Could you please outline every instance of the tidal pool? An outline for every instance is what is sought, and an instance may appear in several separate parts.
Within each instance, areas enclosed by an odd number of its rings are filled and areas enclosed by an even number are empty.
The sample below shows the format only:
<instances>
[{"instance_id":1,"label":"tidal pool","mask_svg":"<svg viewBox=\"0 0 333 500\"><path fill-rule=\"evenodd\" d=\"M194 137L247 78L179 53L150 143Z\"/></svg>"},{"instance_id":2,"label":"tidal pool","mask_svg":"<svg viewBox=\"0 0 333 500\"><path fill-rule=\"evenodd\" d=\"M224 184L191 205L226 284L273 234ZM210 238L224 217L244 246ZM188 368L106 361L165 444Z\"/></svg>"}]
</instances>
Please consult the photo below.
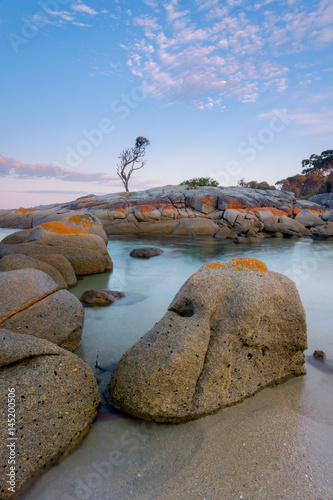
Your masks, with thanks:
<instances>
[{"instance_id":1,"label":"tidal pool","mask_svg":"<svg viewBox=\"0 0 333 500\"><path fill-rule=\"evenodd\" d=\"M177 499L307 499L333 500L333 328L332 324L333 258L333 242L315 242L309 239L295 240L271 238L254 245L236 245L231 242L219 242L212 238L122 237L110 237L108 249L114 263L114 272L85 277L70 291L78 297L87 289L108 289L126 292L126 297L105 308L85 308L85 323L81 345L75 352L91 366L97 378L102 398L100 413L89 434L72 454L50 469L21 497L25 500L50 500ZM269 269L285 274L295 281L306 311L308 327L307 374L273 388L267 388L241 403L225 409L214 415L181 425L164 425L141 421L114 411L106 397L111 374L122 355L163 316L170 302L185 280L202 265L212 260L228 260L242 256L254 257L265 262ZM130 258L130 250L140 246L155 246L165 250L161 256L145 260ZM325 350L327 357L326 364L315 361L311 355L315 349ZM94 367L97 354L100 369ZM7 231L2 229L0 235L1 240Z\"/></svg>"}]
</instances>

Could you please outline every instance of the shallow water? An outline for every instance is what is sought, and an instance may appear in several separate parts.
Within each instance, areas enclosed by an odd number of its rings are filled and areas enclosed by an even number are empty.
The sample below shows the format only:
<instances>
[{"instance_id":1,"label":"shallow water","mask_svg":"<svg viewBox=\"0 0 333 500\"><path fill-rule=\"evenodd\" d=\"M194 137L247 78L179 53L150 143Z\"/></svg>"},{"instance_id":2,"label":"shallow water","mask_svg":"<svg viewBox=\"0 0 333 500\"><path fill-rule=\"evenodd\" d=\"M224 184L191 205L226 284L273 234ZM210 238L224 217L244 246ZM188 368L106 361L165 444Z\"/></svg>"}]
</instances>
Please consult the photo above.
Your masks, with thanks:
<instances>
[{"instance_id":1,"label":"shallow water","mask_svg":"<svg viewBox=\"0 0 333 500\"><path fill-rule=\"evenodd\" d=\"M107 247L114 263L114 272L84 277L72 291L78 298L87 289L109 289L126 292L126 297L105 308L86 308L84 330L81 344L75 352L91 366L97 378L102 396L102 407L93 428L78 448L68 457L41 477L23 498L27 500L109 499L240 498L276 498L333 499L332 473L333 415L333 344L332 315L333 249L332 242L315 242L308 240L269 239L253 245L236 245L231 242L220 243L211 238L201 239L162 237L131 237L111 237ZM251 256L264 261L270 270L285 274L296 282L307 315L308 331L307 374L274 388L267 388L244 402L194 422L176 426L141 422L113 411L105 396L112 371L124 352L153 326L164 314L170 302L184 281L203 264L213 260L228 260L240 256ZM160 256L145 260L130 258L129 253L132 248L147 245L162 248L165 252ZM327 353L327 362L323 364L314 360L311 353L317 348ZM97 354L101 370L94 367ZM1 229L1 240L6 230Z\"/></svg>"}]
</instances>

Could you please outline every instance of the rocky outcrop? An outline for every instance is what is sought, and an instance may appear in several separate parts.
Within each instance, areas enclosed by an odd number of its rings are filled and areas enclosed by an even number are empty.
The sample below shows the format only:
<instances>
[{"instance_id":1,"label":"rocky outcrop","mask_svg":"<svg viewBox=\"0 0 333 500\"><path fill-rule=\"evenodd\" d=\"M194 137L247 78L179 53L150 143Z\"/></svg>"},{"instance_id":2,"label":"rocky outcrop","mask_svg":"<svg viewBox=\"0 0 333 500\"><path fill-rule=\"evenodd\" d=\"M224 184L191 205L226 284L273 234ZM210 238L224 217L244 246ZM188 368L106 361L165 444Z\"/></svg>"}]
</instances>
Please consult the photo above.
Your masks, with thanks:
<instances>
[{"instance_id":1,"label":"rocky outcrop","mask_svg":"<svg viewBox=\"0 0 333 500\"><path fill-rule=\"evenodd\" d=\"M81 338L84 320L84 312L80 301L72 294L66 290L59 290L55 282L46 274L40 270L30 269L0 272L0 328L8 329L19 334L33 335L50 341L65 349L72 351L76 349L80 342Z\"/></svg>"},{"instance_id":2,"label":"rocky outcrop","mask_svg":"<svg viewBox=\"0 0 333 500\"><path fill-rule=\"evenodd\" d=\"M263 223L266 215L277 217L276 223L281 216L291 219L304 210L310 211L321 218L325 210L321 205L305 200L295 200L293 193L277 190L261 190L238 187L200 187L194 190L189 190L184 186L165 186L140 192L126 193L118 193L100 196L90 195L69 203L49 209L23 213L16 211L0 213L0 227L33 227L49 221L61 221L76 228L103 236L98 221L103 225L104 230L108 235L127 234L167 234L191 236L201 235L212 236L218 235L219 240L226 231L219 231L227 226L233 233L227 237L232 239L236 237L244 238L249 229L250 220ZM304 226L300 232L286 228L283 232L278 232L281 237L301 237L309 234L302 222L298 220ZM273 235L277 232L272 230L263 236ZM250 235L246 241L250 241L258 236Z\"/></svg>"},{"instance_id":3,"label":"rocky outcrop","mask_svg":"<svg viewBox=\"0 0 333 500\"><path fill-rule=\"evenodd\" d=\"M3 400L0 409L0 418L2 423L6 422L6 434L0 444L1 473L0 478L0 499L15 497L8 489L9 472L14 472L16 497L30 486L33 480L50 466L58 462L63 455L69 453L87 433L97 413L100 397L95 377L89 366L76 356L47 341L33 336L17 334L0 328L0 389ZM7 394L11 401L15 398L15 427L7 426L8 408L4 403ZM14 470L10 470L8 459L11 450L15 459ZM10 429L16 429L12 437L9 433Z\"/></svg>"},{"instance_id":4,"label":"rocky outcrop","mask_svg":"<svg viewBox=\"0 0 333 500\"><path fill-rule=\"evenodd\" d=\"M311 233L313 239L318 240L333 240L333 222L328 222L324 225L321 225L317 227L312 228Z\"/></svg>"},{"instance_id":5,"label":"rocky outcrop","mask_svg":"<svg viewBox=\"0 0 333 500\"><path fill-rule=\"evenodd\" d=\"M333 193L322 193L324 194L320 194L310 197L308 201L314 203L321 205L326 208L326 209L331 210L333 209Z\"/></svg>"},{"instance_id":6,"label":"rocky outcrop","mask_svg":"<svg viewBox=\"0 0 333 500\"><path fill-rule=\"evenodd\" d=\"M107 251L104 240L100 236L84 232L56 221L54 222L44 223L32 229L25 238L23 243L17 244L0 244L0 257L13 254L23 254L32 256L60 254L64 256L71 264L76 275L82 275L100 273L112 269L112 261Z\"/></svg>"},{"instance_id":7,"label":"rocky outcrop","mask_svg":"<svg viewBox=\"0 0 333 500\"><path fill-rule=\"evenodd\" d=\"M130 256L136 258L146 259L163 254L163 250L153 247L141 247L139 248L134 249L130 252Z\"/></svg>"},{"instance_id":8,"label":"rocky outcrop","mask_svg":"<svg viewBox=\"0 0 333 500\"><path fill-rule=\"evenodd\" d=\"M153 419L158 422L181 422L200 417L242 400L265 386L281 382L292 376L305 374L303 351L307 348L305 313L295 285L288 277L268 270L265 264L255 259L234 259L228 264L221 262L212 262L202 267L187 280L173 300L165 316L122 357L111 379L110 393L114 406L123 411L144 419Z\"/></svg>"},{"instance_id":9,"label":"rocky outcrop","mask_svg":"<svg viewBox=\"0 0 333 500\"><path fill-rule=\"evenodd\" d=\"M79 300L87 306L106 306L112 303L116 300L125 296L126 295L122 292L107 290L86 290L81 296Z\"/></svg>"}]
</instances>

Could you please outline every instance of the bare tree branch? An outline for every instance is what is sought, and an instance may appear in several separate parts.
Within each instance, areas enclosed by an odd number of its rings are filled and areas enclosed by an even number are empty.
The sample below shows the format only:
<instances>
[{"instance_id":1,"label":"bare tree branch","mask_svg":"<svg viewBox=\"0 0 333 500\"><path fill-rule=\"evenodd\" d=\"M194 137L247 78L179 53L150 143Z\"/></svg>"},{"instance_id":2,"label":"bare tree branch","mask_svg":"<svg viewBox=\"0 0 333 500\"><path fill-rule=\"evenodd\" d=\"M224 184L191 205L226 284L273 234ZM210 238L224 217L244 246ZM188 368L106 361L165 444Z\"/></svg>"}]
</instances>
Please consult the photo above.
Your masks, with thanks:
<instances>
[{"instance_id":1,"label":"bare tree branch","mask_svg":"<svg viewBox=\"0 0 333 500\"><path fill-rule=\"evenodd\" d=\"M120 164L117 164L117 174L121 179L124 185L126 192L129 192L128 185L131 174L133 173L133 171L141 169L147 163L143 159L145 155L146 148L150 143L150 141L144 137L140 137L142 136L136 138L135 146L131 149L127 148L119 155L119 159L121 160ZM141 164L137 166L136 164Z\"/></svg>"}]
</instances>

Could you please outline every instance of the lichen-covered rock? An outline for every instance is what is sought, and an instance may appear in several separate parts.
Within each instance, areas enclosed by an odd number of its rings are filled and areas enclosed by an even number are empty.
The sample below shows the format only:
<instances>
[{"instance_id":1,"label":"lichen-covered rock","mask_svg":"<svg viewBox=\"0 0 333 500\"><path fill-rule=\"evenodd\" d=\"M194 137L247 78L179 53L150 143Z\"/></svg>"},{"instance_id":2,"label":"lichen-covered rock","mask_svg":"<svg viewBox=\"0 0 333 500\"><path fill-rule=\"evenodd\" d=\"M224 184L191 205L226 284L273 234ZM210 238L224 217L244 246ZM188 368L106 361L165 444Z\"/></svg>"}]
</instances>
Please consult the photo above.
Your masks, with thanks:
<instances>
[{"instance_id":1,"label":"lichen-covered rock","mask_svg":"<svg viewBox=\"0 0 333 500\"><path fill-rule=\"evenodd\" d=\"M268 385L282 382L289 377L305 373L303 350L307 348L306 325L305 313L295 284L285 276L268 270L265 264L255 259L241 258L232 260L229 264L222 262L212 262L202 267L187 280L173 300L165 316L122 357L111 379L110 392L113 403L118 409L144 419L153 419L158 422L181 422L200 417L241 400Z\"/></svg>"},{"instance_id":2,"label":"lichen-covered rock","mask_svg":"<svg viewBox=\"0 0 333 500\"><path fill-rule=\"evenodd\" d=\"M141 248L137 248L133 249L130 253L130 256L136 258L146 259L163 254L163 250L160 249L155 247L139 247Z\"/></svg>"},{"instance_id":3,"label":"lichen-covered rock","mask_svg":"<svg viewBox=\"0 0 333 500\"><path fill-rule=\"evenodd\" d=\"M0 272L8 271L12 271L22 269L36 269L42 271L50 276L55 282L60 289L67 289L67 284L64 278L60 272L52 265L48 263L39 261L32 257L24 255L13 254L5 256L0 260Z\"/></svg>"},{"instance_id":4,"label":"lichen-covered rock","mask_svg":"<svg viewBox=\"0 0 333 500\"><path fill-rule=\"evenodd\" d=\"M88 432L97 413L100 397L95 377L89 366L76 356L45 340L27 335L20 335L4 329L0 329L0 392L4 401L8 394L15 397L15 432L13 441L4 438L0 443L1 472L0 477L0 499L14 497L8 489L8 477L9 467L8 460L10 448L6 445L13 443L15 450L15 494L20 494L48 467L58 462L61 456L70 452ZM2 423L6 422L6 429L12 429L7 426L8 409L6 404L0 404L0 418Z\"/></svg>"},{"instance_id":5,"label":"lichen-covered rock","mask_svg":"<svg viewBox=\"0 0 333 500\"><path fill-rule=\"evenodd\" d=\"M80 300L83 303L88 306L106 306L112 303L116 300L126 296L123 292L107 290L87 290L81 295Z\"/></svg>"},{"instance_id":6,"label":"lichen-covered rock","mask_svg":"<svg viewBox=\"0 0 333 500\"><path fill-rule=\"evenodd\" d=\"M75 296L66 290L59 290L56 284L48 275L41 271L32 268L0 273L0 328L5 328L20 334L33 335L50 341L70 351L75 350L79 344L81 339L84 320L84 311L81 303Z\"/></svg>"},{"instance_id":7,"label":"lichen-covered rock","mask_svg":"<svg viewBox=\"0 0 333 500\"><path fill-rule=\"evenodd\" d=\"M99 273L112 269L112 261L107 251L104 240L99 236L85 232L55 221L42 224L32 229L26 238L24 243L15 245L7 244L0 245L0 257L16 253L34 256L35 255L45 255L60 254L67 258L73 267L75 274L80 275Z\"/></svg>"},{"instance_id":8,"label":"lichen-covered rock","mask_svg":"<svg viewBox=\"0 0 333 500\"><path fill-rule=\"evenodd\" d=\"M316 214L309 210L302 210L296 215L295 220L298 222L302 224L306 227L309 227L321 225L325 224L325 222Z\"/></svg>"},{"instance_id":9,"label":"lichen-covered rock","mask_svg":"<svg viewBox=\"0 0 333 500\"><path fill-rule=\"evenodd\" d=\"M31 228L54 221L59 221L74 228L100 235L107 242L101 224L107 234L138 234L145 233L166 234L197 235L214 236L218 229L204 223L203 219L220 222L229 220L228 225L240 229L246 219L263 222L268 217L275 217L277 224L279 218L287 215L291 217L305 210L310 210L320 217L325 210L322 206L307 200L295 200L293 193L279 190L262 190L240 187L215 187L201 186L196 189L190 190L184 185L166 186L130 193L113 193L101 196L88 195L71 202L44 210L0 210L0 227L12 227ZM296 231L285 223L283 236L303 236L302 232ZM5 244L20 242L21 235L5 240ZM244 235L250 225L246 222L244 229ZM193 223L186 223L186 219L193 219ZM272 227L271 234L279 232Z\"/></svg>"},{"instance_id":10,"label":"lichen-covered rock","mask_svg":"<svg viewBox=\"0 0 333 500\"><path fill-rule=\"evenodd\" d=\"M108 238L104 230L101 221L97 217L93 215L88 213L80 214L71 215L62 219L61 218L61 223L88 233L97 235L101 237L104 241L107 246L108 242Z\"/></svg>"}]
</instances>

